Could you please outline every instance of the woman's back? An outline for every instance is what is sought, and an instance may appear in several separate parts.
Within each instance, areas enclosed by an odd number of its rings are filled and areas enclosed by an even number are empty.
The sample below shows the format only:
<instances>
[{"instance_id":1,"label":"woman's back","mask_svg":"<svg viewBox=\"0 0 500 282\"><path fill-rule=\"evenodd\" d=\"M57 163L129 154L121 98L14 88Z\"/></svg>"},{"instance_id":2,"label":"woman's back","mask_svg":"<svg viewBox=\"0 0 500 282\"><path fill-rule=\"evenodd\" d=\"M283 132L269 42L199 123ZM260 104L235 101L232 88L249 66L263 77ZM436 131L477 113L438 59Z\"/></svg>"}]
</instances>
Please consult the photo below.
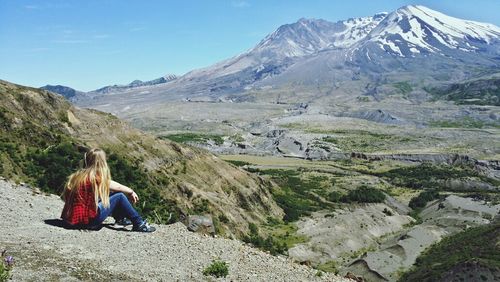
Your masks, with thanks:
<instances>
[{"instance_id":1,"label":"woman's back","mask_svg":"<svg viewBox=\"0 0 500 282\"><path fill-rule=\"evenodd\" d=\"M95 201L95 195L93 186L91 181L87 178L73 191L67 191L64 196L65 198L65 204L61 216L66 222L72 225L85 225L90 223L97 215L97 207Z\"/></svg>"}]
</instances>

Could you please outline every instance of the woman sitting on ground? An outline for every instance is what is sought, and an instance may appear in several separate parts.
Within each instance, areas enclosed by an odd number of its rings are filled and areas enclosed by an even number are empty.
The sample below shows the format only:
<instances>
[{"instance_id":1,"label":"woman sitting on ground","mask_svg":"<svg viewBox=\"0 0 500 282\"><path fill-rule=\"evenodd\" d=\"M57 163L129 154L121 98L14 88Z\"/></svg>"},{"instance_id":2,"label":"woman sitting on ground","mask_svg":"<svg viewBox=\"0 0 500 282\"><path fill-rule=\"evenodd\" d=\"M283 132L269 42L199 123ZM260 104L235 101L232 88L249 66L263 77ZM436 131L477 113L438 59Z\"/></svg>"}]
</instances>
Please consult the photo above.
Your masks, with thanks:
<instances>
[{"instance_id":1,"label":"woman sitting on ground","mask_svg":"<svg viewBox=\"0 0 500 282\"><path fill-rule=\"evenodd\" d=\"M155 228L151 226L139 215L130 202L135 204L139 199L137 194L130 188L120 184L112 180L104 151L100 149L93 149L84 154L84 168L79 170L71 175L65 187L62 197L65 203L61 216L62 219L72 227L79 228L97 229L107 217L111 215L115 218L117 224L124 225L128 225L133 224L132 231L147 232L154 232Z\"/></svg>"}]
</instances>

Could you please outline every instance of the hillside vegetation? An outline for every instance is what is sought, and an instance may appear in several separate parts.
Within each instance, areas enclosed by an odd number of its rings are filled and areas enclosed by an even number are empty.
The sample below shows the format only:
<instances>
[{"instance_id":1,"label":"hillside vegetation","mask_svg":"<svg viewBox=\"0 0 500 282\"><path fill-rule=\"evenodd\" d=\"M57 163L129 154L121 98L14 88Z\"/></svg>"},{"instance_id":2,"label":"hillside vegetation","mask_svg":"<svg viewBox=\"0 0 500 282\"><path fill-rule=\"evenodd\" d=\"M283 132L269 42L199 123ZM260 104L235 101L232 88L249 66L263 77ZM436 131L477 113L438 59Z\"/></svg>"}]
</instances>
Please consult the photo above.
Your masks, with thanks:
<instances>
[{"instance_id":1,"label":"hillside vegetation","mask_svg":"<svg viewBox=\"0 0 500 282\"><path fill-rule=\"evenodd\" d=\"M500 221L499 220L488 225L472 228L452 236L445 238L441 241L431 246L425 253L418 257L415 266L401 277L400 281L498 281L500 278Z\"/></svg>"},{"instance_id":2,"label":"hillside vegetation","mask_svg":"<svg viewBox=\"0 0 500 282\"><path fill-rule=\"evenodd\" d=\"M73 107L62 97L43 90L19 86L0 80L0 175L19 182L27 182L37 186L50 193L60 193L67 176L80 166L81 155L87 148L97 146L102 148L107 152L113 178L135 189L142 200L138 207L151 221L166 223L167 219L175 220L183 213L212 214L219 233L239 235L248 233L248 222L263 222L268 216L281 217L282 212L270 195L271 183L233 166L200 149L158 139L134 129L110 114ZM223 215L225 222L219 222L218 218Z\"/></svg>"},{"instance_id":3,"label":"hillside vegetation","mask_svg":"<svg viewBox=\"0 0 500 282\"><path fill-rule=\"evenodd\" d=\"M436 98L455 102L456 104L463 105L483 105L500 106L500 78L496 77L485 78L467 81L466 82L456 83L450 85L446 87L440 88L426 89Z\"/></svg>"}]
</instances>

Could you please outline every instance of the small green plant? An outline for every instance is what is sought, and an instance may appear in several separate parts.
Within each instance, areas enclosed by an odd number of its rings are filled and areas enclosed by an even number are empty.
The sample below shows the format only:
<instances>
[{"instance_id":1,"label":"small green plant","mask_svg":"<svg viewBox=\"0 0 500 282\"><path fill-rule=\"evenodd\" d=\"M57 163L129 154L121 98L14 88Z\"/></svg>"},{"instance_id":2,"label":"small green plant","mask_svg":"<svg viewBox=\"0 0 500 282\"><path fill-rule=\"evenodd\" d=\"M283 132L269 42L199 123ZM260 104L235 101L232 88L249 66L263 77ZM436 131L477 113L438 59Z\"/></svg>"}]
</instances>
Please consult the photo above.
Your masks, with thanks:
<instances>
[{"instance_id":1,"label":"small green plant","mask_svg":"<svg viewBox=\"0 0 500 282\"><path fill-rule=\"evenodd\" d=\"M213 260L212 263L203 270L203 275L208 276L213 276L218 278L222 277L226 277L229 273L229 266L226 262L218 260Z\"/></svg>"},{"instance_id":2,"label":"small green plant","mask_svg":"<svg viewBox=\"0 0 500 282\"><path fill-rule=\"evenodd\" d=\"M4 282L10 279L11 275L10 276L10 272L14 265L14 258L11 256L5 256L6 252L5 249L2 253L1 257L2 261L0 263L0 282Z\"/></svg>"}]
</instances>

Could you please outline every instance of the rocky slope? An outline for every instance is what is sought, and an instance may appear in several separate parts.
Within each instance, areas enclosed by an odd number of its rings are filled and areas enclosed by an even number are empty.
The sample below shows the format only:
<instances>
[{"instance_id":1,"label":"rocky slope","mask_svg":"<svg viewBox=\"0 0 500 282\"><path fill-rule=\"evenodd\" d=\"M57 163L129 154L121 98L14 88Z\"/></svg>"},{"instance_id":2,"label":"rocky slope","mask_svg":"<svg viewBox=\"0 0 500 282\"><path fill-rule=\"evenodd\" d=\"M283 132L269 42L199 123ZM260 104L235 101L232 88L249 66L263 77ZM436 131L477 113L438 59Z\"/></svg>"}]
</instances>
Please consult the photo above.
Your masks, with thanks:
<instances>
[{"instance_id":1,"label":"rocky slope","mask_svg":"<svg viewBox=\"0 0 500 282\"><path fill-rule=\"evenodd\" d=\"M212 214L216 221L222 215L226 218L219 225L219 231L230 236L245 233L248 227L248 222L262 222L269 216L282 217L282 212L270 195L272 184L233 166L202 150L168 141L161 140L132 128L115 117L93 110L81 109L73 106L62 97L46 91L24 87L0 81L0 130L2 138L0 140L0 175L17 180L42 183L49 173L56 176L54 184L61 185L67 175L59 172L78 167L78 162L81 157L77 152L83 148L96 146L104 148L117 164L116 170L111 172L116 176L120 176L125 185L132 185L145 200L142 209L158 220L167 216L169 212L202 213ZM47 189L57 193L61 187L55 187L49 183ZM70 163L59 165L76 153L75 159ZM66 152L59 153L63 145L71 148ZM52 161L44 161L40 157L46 157L49 152Z\"/></svg>"},{"instance_id":2,"label":"rocky slope","mask_svg":"<svg viewBox=\"0 0 500 282\"><path fill-rule=\"evenodd\" d=\"M0 216L2 220L0 227L0 250L5 250L16 259L11 278L16 281L64 280L69 281L84 280L119 281L205 281L209 279L201 273L215 258L229 263L229 275L222 281L351 281L325 272L319 277L316 270L295 263L284 257L276 257L252 248L236 240L205 237L189 232L182 224L160 225L155 233L143 234L113 229L113 224L96 231L67 230L56 225L63 203L57 196L44 194L35 189L16 185L0 179Z\"/></svg>"}]
</instances>

